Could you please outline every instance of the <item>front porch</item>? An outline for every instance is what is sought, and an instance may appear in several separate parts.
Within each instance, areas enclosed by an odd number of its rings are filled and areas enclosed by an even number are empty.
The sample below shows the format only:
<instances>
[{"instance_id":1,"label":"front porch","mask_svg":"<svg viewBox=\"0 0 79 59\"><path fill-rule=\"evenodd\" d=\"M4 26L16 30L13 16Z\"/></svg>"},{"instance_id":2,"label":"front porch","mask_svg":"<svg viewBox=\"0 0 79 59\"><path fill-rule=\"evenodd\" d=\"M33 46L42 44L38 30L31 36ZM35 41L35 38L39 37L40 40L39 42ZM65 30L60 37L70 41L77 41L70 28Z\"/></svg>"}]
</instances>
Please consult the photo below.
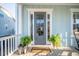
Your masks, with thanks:
<instances>
[{"instance_id":1,"label":"front porch","mask_svg":"<svg viewBox=\"0 0 79 59\"><path fill-rule=\"evenodd\" d=\"M73 34L74 29L75 31L75 26L73 26L74 24L77 25L76 21L78 21L79 17L79 9L75 9L76 8L79 8L79 5L70 5L72 4L66 5L58 5L42 4L17 4L16 13L17 13L17 17L15 25L15 30L16 34L12 36L2 37L0 39L0 56L40 56L38 55L47 56L76 56L74 55L79 56L79 51L78 51L74 48L77 47L76 39L75 38ZM27 51L27 53L25 54L18 55L18 52L17 52L19 44L20 44L20 40L21 36L26 36L24 35L29 36L30 36L34 39L33 40L29 46L31 50L32 51ZM62 39L61 43L61 47L59 47L55 49L52 45L48 40L49 37L54 34L58 34L56 33L60 34L60 35ZM43 24L41 23L45 24L44 25L42 29L42 31L43 29L42 34L38 33L36 29L42 25L38 26L35 25L40 25L37 23ZM44 47L46 48L40 49L32 49L32 48L36 47L38 48L38 47L42 48L42 46ZM39 19L42 18L42 19L40 22L39 20L37 21L35 20ZM76 17L72 15L77 15ZM74 8L74 9L72 9L70 8ZM79 31L79 30L77 31L78 33ZM42 45L41 47L40 45L42 44ZM42 13L39 12L44 12ZM34 16L39 16L37 17ZM77 29L79 29L78 27ZM44 16L41 16L42 15Z\"/></svg>"}]
</instances>

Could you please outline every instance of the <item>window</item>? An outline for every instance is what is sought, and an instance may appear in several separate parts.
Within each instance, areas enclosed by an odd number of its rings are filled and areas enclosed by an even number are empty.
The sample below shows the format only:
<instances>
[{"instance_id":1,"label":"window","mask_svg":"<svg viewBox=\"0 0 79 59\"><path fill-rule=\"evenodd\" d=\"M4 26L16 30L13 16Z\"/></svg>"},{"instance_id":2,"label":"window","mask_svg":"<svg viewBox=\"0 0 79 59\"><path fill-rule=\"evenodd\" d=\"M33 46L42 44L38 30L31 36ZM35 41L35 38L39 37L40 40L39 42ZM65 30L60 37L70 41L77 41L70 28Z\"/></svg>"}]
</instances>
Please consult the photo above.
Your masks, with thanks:
<instances>
[{"instance_id":1,"label":"window","mask_svg":"<svg viewBox=\"0 0 79 59\"><path fill-rule=\"evenodd\" d=\"M44 15L40 13L36 15L36 19L44 19Z\"/></svg>"},{"instance_id":2,"label":"window","mask_svg":"<svg viewBox=\"0 0 79 59\"><path fill-rule=\"evenodd\" d=\"M73 12L73 32L79 32L79 12Z\"/></svg>"}]
</instances>

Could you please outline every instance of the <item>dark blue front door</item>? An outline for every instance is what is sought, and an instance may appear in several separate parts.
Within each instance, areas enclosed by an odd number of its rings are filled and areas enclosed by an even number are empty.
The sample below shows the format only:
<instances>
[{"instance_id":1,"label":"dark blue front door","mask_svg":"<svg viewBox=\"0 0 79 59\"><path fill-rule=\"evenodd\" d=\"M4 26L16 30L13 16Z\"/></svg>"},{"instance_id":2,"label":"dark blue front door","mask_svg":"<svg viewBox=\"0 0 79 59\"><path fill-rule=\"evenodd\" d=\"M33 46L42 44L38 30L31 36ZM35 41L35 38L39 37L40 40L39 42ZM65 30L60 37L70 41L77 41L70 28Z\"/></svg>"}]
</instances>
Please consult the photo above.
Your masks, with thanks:
<instances>
[{"instance_id":1,"label":"dark blue front door","mask_svg":"<svg viewBox=\"0 0 79 59\"><path fill-rule=\"evenodd\" d=\"M45 45L46 43L46 12L34 12L34 41L35 45Z\"/></svg>"}]
</instances>

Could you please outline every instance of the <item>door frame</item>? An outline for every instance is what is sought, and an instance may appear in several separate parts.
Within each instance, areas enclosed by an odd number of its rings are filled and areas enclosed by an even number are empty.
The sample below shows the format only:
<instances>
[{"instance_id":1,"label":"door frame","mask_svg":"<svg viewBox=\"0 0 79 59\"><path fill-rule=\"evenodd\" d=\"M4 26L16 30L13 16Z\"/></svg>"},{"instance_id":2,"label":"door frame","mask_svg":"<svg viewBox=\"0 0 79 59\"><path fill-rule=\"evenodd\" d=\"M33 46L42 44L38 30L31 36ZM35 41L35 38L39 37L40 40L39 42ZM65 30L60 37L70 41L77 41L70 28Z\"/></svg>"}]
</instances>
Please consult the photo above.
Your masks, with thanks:
<instances>
[{"instance_id":1,"label":"door frame","mask_svg":"<svg viewBox=\"0 0 79 59\"><path fill-rule=\"evenodd\" d=\"M47 29L48 23L47 25L48 18L47 20L47 15L50 14L50 37L52 34L52 17L53 9L48 9L50 8L46 9L48 8L44 9L46 8L29 8L28 10L28 36L31 36L31 31L29 29L31 29L31 27L30 22L31 24L30 16L32 13L33 17L33 31L32 29L33 32L33 40L32 44L34 45L34 40L35 42L34 37L34 12L46 12L46 44L51 44L49 43L47 37L48 39L48 29L47 31L48 27Z\"/></svg>"}]
</instances>

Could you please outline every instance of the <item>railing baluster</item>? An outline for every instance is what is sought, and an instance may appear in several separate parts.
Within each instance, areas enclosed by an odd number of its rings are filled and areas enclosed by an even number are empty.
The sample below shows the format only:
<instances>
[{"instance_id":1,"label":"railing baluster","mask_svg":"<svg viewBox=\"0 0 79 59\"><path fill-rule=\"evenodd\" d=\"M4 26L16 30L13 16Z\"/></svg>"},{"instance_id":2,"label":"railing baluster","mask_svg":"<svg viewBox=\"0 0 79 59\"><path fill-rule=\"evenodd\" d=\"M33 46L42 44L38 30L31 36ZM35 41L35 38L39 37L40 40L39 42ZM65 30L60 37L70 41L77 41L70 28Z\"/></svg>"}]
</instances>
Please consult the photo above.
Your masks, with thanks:
<instances>
[{"instance_id":1,"label":"railing baluster","mask_svg":"<svg viewBox=\"0 0 79 59\"><path fill-rule=\"evenodd\" d=\"M14 51L15 49L15 37L14 39Z\"/></svg>"},{"instance_id":2,"label":"railing baluster","mask_svg":"<svg viewBox=\"0 0 79 59\"><path fill-rule=\"evenodd\" d=\"M6 45L7 47L6 43L6 39L5 42L5 56L6 54Z\"/></svg>"},{"instance_id":3,"label":"railing baluster","mask_svg":"<svg viewBox=\"0 0 79 59\"><path fill-rule=\"evenodd\" d=\"M67 35L68 37L67 32L65 32L66 40L66 48L67 46Z\"/></svg>"},{"instance_id":4,"label":"railing baluster","mask_svg":"<svg viewBox=\"0 0 79 59\"><path fill-rule=\"evenodd\" d=\"M70 37L71 41L71 46L74 44L72 43L73 41L72 37L73 38L72 36Z\"/></svg>"},{"instance_id":5,"label":"railing baluster","mask_svg":"<svg viewBox=\"0 0 79 59\"><path fill-rule=\"evenodd\" d=\"M12 38L12 53L13 51L13 36Z\"/></svg>"},{"instance_id":6,"label":"railing baluster","mask_svg":"<svg viewBox=\"0 0 79 59\"><path fill-rule=\"evenodd\" d=\"M1 40L0 42L0 57L1 55Z\"/></svg>"},{"instance_id":7,"label":"railing baluster","mask_svg":"<svg viewBox=\"0 0 79 59\"><path fill-rule=\"evenodd\" d=\"M13 39L13 52L15 50L14 43L14 36Z\"/></svg>"},{"instance_id":8,"label":"railing baluster","mask_svg":"<svg viewBox=\"0 0 79 59\"><path fill-rule=\"evenodd\" d=\"M11 41L11 54L12 52L12 38L10 39Z\"/></svg>"},{"instance_id":9,"label":"railing baluster","mask_svg":"<svg viewBox=\"0 0 79 59\"><path fill-rule=\"evenodd\" d=\"M9 54L9 37L8 39L8 56Z\"/></svg>"},{"instance_id":10,"label":"railing baluster","mask_svg":"<svg viewBox=\"0 0 79 59\"><path fill-rule=\"evenodd\" d=\"M8 38L6 41L6 50L7 48L6 53L8 56Z\"/></svg>"},{"instance_id":11,"label":"railing baluster","mask_svg":"<svg viewBox=\"0 0 79 59\"><path fill-rule=\"evenodd\" d=\"M17 39L19 38L15 38L15 49L17 49L18 42Z\"/></svg>"},{"instance_id":12,"label":"railing baluster","mask_svg":"<svg viewBox=\"0 0 79 59\"><path fill-rule=\"evenodd\" d=\"M62 33L60 33L61 39L62 37ZM61 41L61 46L63 46L63 43Z\"/></svg>"},{"instance_id":13,"label":"railing baluster","mask_svg":"<svg viewBox=\"0 0 79 59\"><path fill-rule=\"evenodd\" d=\"M3 56L3 39L1 42L1 56Z\"/></svg>"}]
</instances>

